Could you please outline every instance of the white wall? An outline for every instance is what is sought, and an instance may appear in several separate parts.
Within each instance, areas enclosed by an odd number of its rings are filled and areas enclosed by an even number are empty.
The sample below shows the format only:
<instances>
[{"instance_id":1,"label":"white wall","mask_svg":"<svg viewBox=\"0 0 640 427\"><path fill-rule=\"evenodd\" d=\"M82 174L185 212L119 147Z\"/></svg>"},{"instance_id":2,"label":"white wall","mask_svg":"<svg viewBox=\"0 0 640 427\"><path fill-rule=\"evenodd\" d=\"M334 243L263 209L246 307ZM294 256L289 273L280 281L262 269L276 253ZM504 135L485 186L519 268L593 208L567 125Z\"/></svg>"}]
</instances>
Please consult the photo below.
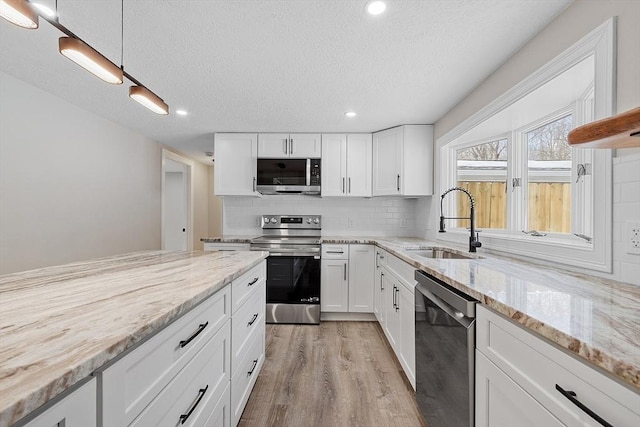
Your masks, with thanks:
<instances>
[{"instance_id":1,"label":"white wall","mask_svg":"<svg viewBox=\"0 0 640 427\"><path fill-rule=\"evenodd\" d=\"M548 62L612 16L617 16L617 112L622 112L640 106L640 1L634 0L599 1L589 0L577 0L560 15L435 124L434 132L436 140ZM592 274L631 283L640 283L640 256L625 254L622 230L627 221L640 219L640 149L617 150L613 166L614 179L613 210L614 227L613 274ZM420 224L417 231L418 235L433 238L437 237L437 218L439 210L439 198L433 197L431 201L419 206L420 217L429 216L429 224Z\"/></svg>"},{"instance_id":2,"label":"white wall","mask_svg":"<svg viewBox=\"0 0 640 427\"><path fill-rule=\"evenodd\" d=\"M139 250L160 248L161 183L161 146L149 139L88 112L4 73L0 73L0 274Z\"/></svg>"},{"instance_id":3,"label":"white wall","mask_svg":"<svg viewBox=\"0 0 640 427\"><path fill-rule=\"evenodd\" d=\"M297 214L322 215L322 234L326 236L413 236L415 232L415 211L416 199L407 199L391 197L366 198L325 198L297 195L289 195L283 196L275 195L258 198L236 197L224 197L223 208L223 230L225 235L241 235L260 234L259 219L262 214Z\"/></svg>"}]
</instances>

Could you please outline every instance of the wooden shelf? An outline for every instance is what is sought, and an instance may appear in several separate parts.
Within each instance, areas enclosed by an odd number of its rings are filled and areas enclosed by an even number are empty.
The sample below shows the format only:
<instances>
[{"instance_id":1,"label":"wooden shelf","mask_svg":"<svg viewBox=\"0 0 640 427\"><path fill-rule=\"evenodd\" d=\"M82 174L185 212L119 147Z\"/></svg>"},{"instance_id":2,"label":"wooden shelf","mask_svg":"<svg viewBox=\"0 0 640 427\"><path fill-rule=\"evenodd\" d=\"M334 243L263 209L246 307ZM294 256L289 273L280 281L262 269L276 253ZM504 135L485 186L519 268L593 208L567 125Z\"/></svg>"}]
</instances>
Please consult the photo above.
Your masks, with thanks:
<instances>
[{"instance_id":1,"label":"wooden shelf","mask_svg":"<svg viewBox=\"0 0 640 427\"><path fill-rule=\"evenodd\" d=\"M571 131L568 136L568 143L579 148L625 148L640 147L640 107L639 107L623 113L578 127Z\"/></svg>"}]
</instances>

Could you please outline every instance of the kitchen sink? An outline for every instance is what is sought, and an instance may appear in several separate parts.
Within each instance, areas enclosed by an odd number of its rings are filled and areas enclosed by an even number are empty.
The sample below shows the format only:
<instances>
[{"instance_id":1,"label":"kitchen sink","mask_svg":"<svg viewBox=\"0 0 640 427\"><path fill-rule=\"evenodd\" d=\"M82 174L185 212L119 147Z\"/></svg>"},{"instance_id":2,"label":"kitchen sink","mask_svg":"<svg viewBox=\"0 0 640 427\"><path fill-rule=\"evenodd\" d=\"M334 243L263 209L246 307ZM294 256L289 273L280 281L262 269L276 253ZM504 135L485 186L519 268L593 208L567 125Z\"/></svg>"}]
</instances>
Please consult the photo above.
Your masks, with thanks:
<instances>
[{"instance_id":1,"label":"kitchen sink","mask_svg":"<svg viewBox=\"0 0 640 427\"><path fill-rule=\"evenodd\" d=\"M429 249L405 249L405 251L413 255L426 258L443 259L473 259L474 257L464 254L443 249L437 248L431 248Z\"/></svg>"}]
</instances>

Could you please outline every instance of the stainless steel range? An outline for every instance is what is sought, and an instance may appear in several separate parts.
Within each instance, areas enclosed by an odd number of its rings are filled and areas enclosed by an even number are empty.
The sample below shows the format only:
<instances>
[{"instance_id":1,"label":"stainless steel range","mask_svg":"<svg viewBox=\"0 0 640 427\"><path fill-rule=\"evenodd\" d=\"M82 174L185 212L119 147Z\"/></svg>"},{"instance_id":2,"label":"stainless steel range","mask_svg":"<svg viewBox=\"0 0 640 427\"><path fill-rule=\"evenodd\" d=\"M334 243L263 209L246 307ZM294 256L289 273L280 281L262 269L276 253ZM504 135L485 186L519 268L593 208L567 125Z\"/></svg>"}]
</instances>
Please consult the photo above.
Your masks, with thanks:
<instances>
[{"instance_id":1,"label":"stainless steel range","mask_svg":"<svg viewBox=\"0 0 640 427\"><path fill-rule=\"evenodd\" d=\"M321 219L321 215L264 215L261 219L262 236L252 240L250 246L251 250L268 251L266 293L266 323L320 324L320 311Z\"/></svg>"}]
</instances>

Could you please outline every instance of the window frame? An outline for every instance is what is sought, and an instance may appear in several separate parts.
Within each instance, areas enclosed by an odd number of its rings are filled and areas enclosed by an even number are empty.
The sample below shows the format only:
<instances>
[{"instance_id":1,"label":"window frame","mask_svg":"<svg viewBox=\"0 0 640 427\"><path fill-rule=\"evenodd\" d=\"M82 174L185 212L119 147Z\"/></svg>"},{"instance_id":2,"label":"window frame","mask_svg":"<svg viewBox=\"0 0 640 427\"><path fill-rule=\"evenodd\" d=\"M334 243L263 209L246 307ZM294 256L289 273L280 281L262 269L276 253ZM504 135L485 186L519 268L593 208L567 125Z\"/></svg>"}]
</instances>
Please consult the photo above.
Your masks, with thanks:
<instances>
[{"instance_id":1,"label":"window frame","mask_svg":"<svg viewBox=\"0 0 640 427\"><path fill-rule=\"evenodd\" d=\"M438 139L436 149L440 163L436 165L440 194L452 186L452 180L457 178L455 150L462 148L496 140L497 136L472 143L467 143L456 146L455 141L467 132L586 58L593 55L595 63L594 102L593 107L595 120L614 115L615 84L616 18L612 17L541 68ZM593 150L592 161L592 177L593 197L600 203L594 203L589 214L593 216L593 233L591 242L563 233L550 233L543 239L523 234L513 233L514 225L523 217L522 212L512 212L508 217L506 230L494 229L481 233L480 238L485 249L527 258L533 258L567 265L574 269L612 272L612 186L612 150ZM466 229L447 228L448 233L436 233L436 240L463 245L468 243L469 234ZM580 122L582 113L577 104L562 110L571 109L576 124ZM507 186L516 172L523 178L526 168L520 171L508 167ZM453 208L453 197L444 203L445 215ZM572 181L575 182L575 161L573 154L577 149L572 149ZM574 219L575 203L572 186L572 234L574 229ZM514 149L509 149L509 163L515 160L510 156L518 156ZM508 194L507 203L512 206L512 194ZM526 203L526 199L522 199L521 207ZM519 137L512 132L511 138ZM509 144L516 147L523 144ZM553 116L557 111L545 117Z\"/></svg>"}]
</instances>

